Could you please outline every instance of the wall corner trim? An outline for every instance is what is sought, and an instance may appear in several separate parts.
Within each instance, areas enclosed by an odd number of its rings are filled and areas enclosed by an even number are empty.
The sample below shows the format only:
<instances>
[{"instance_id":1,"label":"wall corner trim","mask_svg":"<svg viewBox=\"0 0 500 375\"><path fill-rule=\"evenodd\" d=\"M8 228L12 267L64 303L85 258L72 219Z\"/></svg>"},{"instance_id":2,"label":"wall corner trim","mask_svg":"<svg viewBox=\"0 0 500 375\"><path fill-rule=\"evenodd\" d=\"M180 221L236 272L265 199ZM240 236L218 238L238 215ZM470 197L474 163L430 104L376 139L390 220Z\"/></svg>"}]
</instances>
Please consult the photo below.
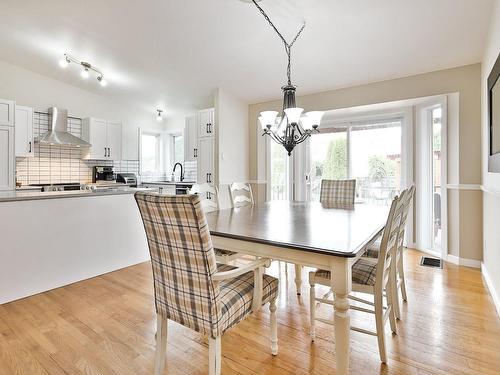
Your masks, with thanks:
<instances>
[{"instance_id":1,"label":"wall corner trim","mask_svg":"<svg viewBox=\"0 0 500 375\"><path fill-rule=\"evenodd\" d=\"M446 261L447 261L456 265L469 267L476 268L481 268L482 261L478 260L471 259L465 258L461 258L457 256L449 254L446 257Z\"/></svg>"},{"instance_id":2,"label":"wall corner trim","mask_svg":"<svg viewBox=\"0 0 500 375\"><path fill-rule=\"evenodd\" d=\"M485 282L487 288L493 300L498 315L500 318L500 296L495 288L495 287L489 275L485 265L484 262L481 262L481 269L483 278Z\"/></svg>"}]
</instances>

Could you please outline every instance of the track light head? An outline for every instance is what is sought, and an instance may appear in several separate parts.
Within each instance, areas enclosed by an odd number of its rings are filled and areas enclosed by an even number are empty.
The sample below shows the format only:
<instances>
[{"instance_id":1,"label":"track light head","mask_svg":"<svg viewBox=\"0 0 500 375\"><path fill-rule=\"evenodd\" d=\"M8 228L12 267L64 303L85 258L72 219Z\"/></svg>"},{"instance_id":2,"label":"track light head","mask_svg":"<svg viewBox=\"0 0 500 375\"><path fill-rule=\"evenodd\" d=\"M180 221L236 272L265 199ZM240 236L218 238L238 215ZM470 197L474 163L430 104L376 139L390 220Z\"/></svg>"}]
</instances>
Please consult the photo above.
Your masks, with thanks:
<instances>
[{"instance_id":1,"label":"track light head","mask_svg":"<svg viewBox=\"0 0 500 375\"><path fill-rule=\"evenodd\" d=\"M107 82L102 75L101 75L97 77L97 79L102 87L103 87L107 86Z\"/></svg>"}]
</instances>

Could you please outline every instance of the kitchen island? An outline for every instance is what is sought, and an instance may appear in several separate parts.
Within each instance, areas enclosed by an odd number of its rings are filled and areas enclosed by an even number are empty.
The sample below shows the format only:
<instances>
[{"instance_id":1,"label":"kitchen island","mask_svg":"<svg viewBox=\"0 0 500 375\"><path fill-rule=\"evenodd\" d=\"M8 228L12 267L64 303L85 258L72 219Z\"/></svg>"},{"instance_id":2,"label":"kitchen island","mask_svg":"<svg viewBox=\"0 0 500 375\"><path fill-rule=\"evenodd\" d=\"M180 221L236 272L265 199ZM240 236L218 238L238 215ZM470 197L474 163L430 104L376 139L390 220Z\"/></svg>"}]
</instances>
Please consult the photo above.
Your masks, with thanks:
<instances>
[{"instance_id":1,"label":"kitchen island","mask_svg":"<svg viewBox=\"0 0 500 375\"><path fill-rule=\"evenodd\" d=\"M142 221L133 194L140 189L126 188L119 191L92 192L82 191L56 192L29 192L23 191L0 193L0 304L11 301L100 275L149 260L148 248Z\"/></svg>"}]
</instances>

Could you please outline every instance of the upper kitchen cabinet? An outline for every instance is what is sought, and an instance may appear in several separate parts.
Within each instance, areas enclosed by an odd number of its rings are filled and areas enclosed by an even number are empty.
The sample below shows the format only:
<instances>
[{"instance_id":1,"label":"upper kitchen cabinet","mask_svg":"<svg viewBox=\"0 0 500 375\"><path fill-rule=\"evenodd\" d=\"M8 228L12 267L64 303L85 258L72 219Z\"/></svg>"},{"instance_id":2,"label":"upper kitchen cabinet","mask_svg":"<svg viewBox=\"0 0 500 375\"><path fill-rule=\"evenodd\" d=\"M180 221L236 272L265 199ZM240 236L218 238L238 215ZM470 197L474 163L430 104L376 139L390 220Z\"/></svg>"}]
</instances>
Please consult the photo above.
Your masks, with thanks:
<instances>
[{"instance_id":1,"label":"upper kitchen cabinet","mask_svg":"<svg viewBox=\"0 0 500 375\"><path fill-rule=\"evenodd\" d=\"M31 157L34 155L33 138L33 108L29 107L22 106L16 105L15 110L15 157Z\"/></svg>"},{"instance_id":2,"label":"upper kitchen cabinet","mask_svg":"<svg viewBox=\"0 0 500 375\"><path fill-rule=\"evenodd\" d=\"M194 115L186 117L184 133L184 146L185 158L184 156L185 161L196 161L198 152L197 147L197 141L198 137L197 132L198 131L197 116Z\"/></svg>"},{"instance_id":3,"label":"upper kitchen cabinet","mask_svg":"<svg viewBox=\"0 0 500 375\"><path fill-rule=\"evenodd\" d=\"M82 129L82 138L87 141L92 145L89 151L87 158L101 160L121 160L122 156L122 126L121 122L108 121L94 118L88 118L83 120Z\"/></svg>"},{"instance_id":4,"label":"upper kitchen cabinet","mask_svg":"<svg viewBox=\"0 0 500 375\"><path fill-rule=\"evenodd\" d=\"M10 190L14 190L14 183L15 175L14 168L15 163L14 138L14 127L0 124L0 191Z\"/></svg>"},{"instance_id":5,"label":"upper kitchen cabinet","mask_svg":"<svg viewBox=\"0 0 500 375\"><path fill-rule=\"evenodd\" d=\"M198 137L202 138L203 137L211 137L215 136L215 111L213 107L208 109L202 110L198 112Z\"/></svg>"},{"instance_id":6,"label":"upper kitchen cabinet","mask_svg":"<svg viewBox=\"0 0 500 375\"><path fill-rule=\"evenodd\" d=\"M15 124L14 120L15 116L15 102L10 100L9 100L0 99L0 126L14 126Z\"/></svg>"},{"instance_id":7,"label":"upper kitchen cabinet","mask_svg":"<svg viewBox=\"0 0 500 375\"><path fill-rule=\"evenodd\" d=\"M107 139L108 155L108 159L113 160L122 160L122 122L108 121L107 124Z\"/></svg>"}]
</instances>

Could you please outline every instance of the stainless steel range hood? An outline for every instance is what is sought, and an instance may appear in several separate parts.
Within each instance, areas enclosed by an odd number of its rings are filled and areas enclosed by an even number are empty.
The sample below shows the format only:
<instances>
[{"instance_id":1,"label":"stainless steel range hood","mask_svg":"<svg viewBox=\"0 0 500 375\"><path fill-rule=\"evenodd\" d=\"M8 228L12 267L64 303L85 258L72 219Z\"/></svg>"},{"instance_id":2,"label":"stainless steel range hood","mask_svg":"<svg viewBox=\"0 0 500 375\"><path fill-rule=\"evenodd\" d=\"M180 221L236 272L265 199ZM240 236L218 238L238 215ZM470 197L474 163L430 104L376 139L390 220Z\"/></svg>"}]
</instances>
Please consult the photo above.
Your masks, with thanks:
<instances>
[{"instance_id":1,"label":"stainless steel range hood","mask_svg":"<svg viewBox=\"0 0 500 375\"><path fill-rule=\"evenodd\" d=\"M38 137L35 141L41 144L60 145L83 147L91 147L91 144L69 133L67 129L67 110L54 107L48 109L49 117L49 131Z\"/></svg>"}]
</instances>

